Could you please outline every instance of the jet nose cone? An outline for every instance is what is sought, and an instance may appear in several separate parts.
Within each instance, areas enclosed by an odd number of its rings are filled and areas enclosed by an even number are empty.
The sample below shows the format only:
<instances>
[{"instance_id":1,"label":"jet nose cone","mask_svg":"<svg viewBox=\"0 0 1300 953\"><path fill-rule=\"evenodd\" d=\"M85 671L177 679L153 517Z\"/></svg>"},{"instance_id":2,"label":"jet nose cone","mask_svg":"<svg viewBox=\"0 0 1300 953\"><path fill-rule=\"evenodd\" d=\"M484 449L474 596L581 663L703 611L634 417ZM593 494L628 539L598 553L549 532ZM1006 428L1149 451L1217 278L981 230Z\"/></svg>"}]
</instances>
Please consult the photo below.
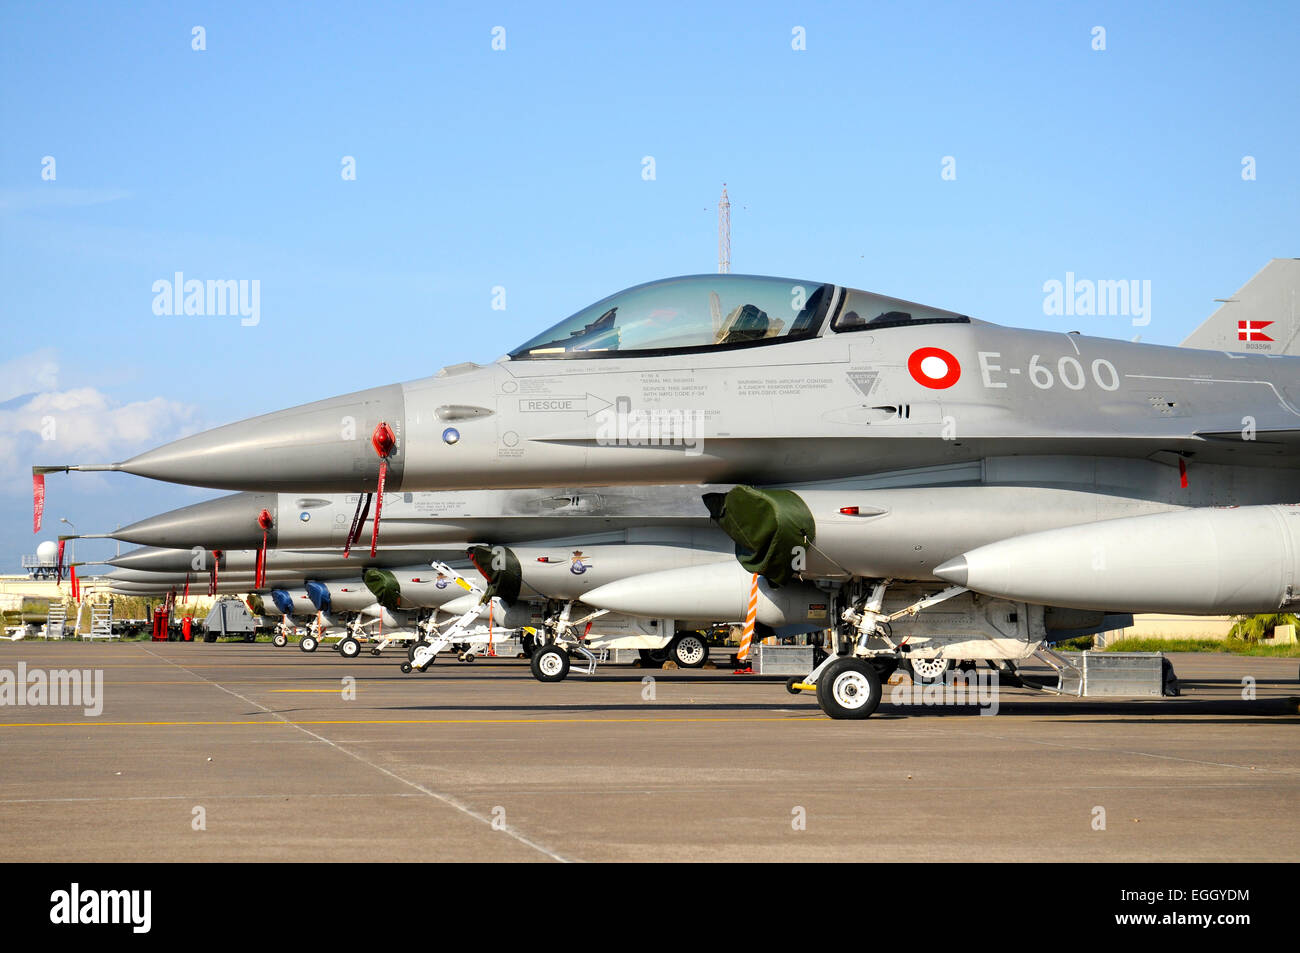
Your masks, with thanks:
<instances>
[{"instance_id":1,"label":"jet nose cone","mask_svg":"<svg viewBox=\"0 0 1300 953\"><path fill-rule=\"evenodd\" d=\"M103 577L113 586L122 585L144 587L153 587L163 590L184 583L184 574L163 573L132 569L117 568L104 573Z\"/></svg>"},{"instance_id":2,"label":"jet nose cone","mask_svg":"<svg viewBox=\"0 0 1300 953\"><path fill-rule=\"evenodd\" d=\"M371 441L380 423L387 424L393 438L387 483L394 489L400 489L404 447L405 401L402 385L394 384L319 401L241 421L178 440L132 458L118 466L121 471L164 481L200 486L244 490L342 492L374 489L381 461Z\"/></svg>"},{"instance_id":3,"label":"jet nose cone","mask_svg":"<svg viewBox=\"0 0 1300 953\"><path fill-rule=\"evenodd\" d=\"M256 519L263 509L274 515L277 511L277 496L273 493L237 493L153 516L114 531L112 538L147 546L188 550L195 546L211 549L239 549L260 547L262 540L262 530ZM276 528L274 524L268 534L268 546L276 546ZM188 564L179 568L184 571Z\"/></svg>"},{"instance_id":4,"label":"jet nose cone","mask_svg":"<svg viewBox=\"0 0 1300 953\"><path fill-rule=\"evenodd\" d=\"M151 547L142 547L108 559L106 564L122 569L141 570L159 572L183 572L189 570L194 556L189 550L170 549Z\"/></svg>"},{"instance_id":5,"label":"jet nose cone","mask_svg":"<svg viewBox=\"0 0 1300 953\"><path fill-rule=\"evenodd\" d=\"M962 555L946 561L935 568L934 574L939 578L957 585L965 586L969 578L969 567L966 557Z\"/></svg>"}]
</instances>

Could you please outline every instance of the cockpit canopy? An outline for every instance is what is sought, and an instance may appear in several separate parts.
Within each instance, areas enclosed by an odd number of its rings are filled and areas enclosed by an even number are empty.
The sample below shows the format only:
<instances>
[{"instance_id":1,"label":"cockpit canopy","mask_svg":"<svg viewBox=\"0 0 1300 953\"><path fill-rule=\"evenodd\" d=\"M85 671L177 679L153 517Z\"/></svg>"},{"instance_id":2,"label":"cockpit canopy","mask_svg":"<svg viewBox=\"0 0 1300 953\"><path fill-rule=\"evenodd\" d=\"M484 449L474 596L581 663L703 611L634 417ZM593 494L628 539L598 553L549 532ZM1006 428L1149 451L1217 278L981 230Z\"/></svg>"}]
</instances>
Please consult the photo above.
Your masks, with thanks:
<instances>
[{"instance_id":1,"label":"cockpit canopy","mask_svg":"<svg viewBox=\"0 0 1300 953\"><path fill-rule=\"evenodd\" d=\"M647 283L616 293L582 310L509 353L514 360L610 357L630 353L642 355L723 350L818 336L833 304L832 330L839 332L924 323L968 322L967 317L865 292L844 289L838 296L835 285L791 279L720 274L674 278Z\"/></svg>"},{"instance_id":2,"label":"cockpit canopy","mask_svg":"<svg viewBox=\"0 0 1300 953\"><path fill-rule=\"evenodd\" d=\"M808 337L817 334L831 295L832 285L788 279L723 274L685 277L651 282L618 293L589 306L511 352L512 359L601 356L601 352L655 352L720 348L774 340Z\"/></svg>"}]
</instances>

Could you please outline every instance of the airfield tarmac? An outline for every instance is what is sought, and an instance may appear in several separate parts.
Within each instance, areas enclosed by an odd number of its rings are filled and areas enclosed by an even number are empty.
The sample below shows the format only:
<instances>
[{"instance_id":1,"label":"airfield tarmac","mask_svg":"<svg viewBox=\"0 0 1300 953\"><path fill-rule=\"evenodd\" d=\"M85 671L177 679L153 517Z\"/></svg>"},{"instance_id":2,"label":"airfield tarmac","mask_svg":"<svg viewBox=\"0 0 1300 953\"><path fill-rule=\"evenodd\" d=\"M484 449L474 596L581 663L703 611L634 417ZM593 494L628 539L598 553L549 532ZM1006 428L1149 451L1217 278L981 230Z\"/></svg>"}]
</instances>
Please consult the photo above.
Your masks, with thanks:
<instances>
[{"instance_id":1,"label":"airfield tarmac","mask_svg":"<svg viewBox=\"0 0 1300 953\"><path fill-rule=\"evenodd\" d=\"M398 654L345 661L326 647L312 655L263 643L0 643L0 668L103 669L105 707L97 718L76 708L0 706L0 861L948 860L1296 860L1300 855L1300 826L1293 822L1300 789L1297 660L1174 654L1183 696L1158 700L1066 699L1003 686L997 716L980 716L976 708L894 706L888 699L869 721L830 721L808 695L790 696L779 680L714 671L655 671L607 666L594 678L575 676L560 684L538 684L520 660L438 661L425 675L401 675ZM1255 678L1257 701L1242 701L1242 676ZM355 677L355 700L343 699L343 677ZM1105 810L1105 830L1094 830L1097 807Z\"/></svg>"}]
</instances>

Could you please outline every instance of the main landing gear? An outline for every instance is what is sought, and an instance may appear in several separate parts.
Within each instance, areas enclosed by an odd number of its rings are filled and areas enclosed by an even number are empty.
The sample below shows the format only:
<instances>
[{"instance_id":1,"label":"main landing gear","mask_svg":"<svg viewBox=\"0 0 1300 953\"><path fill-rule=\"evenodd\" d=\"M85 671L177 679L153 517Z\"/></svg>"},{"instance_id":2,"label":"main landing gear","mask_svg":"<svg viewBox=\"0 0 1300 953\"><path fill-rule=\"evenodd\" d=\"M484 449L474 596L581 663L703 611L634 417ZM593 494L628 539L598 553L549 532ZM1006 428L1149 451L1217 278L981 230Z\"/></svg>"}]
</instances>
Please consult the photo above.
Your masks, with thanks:
<instances>
[{"instance_id":1,"label":"main landing gear","mask_svg":"<svg viewBox=\"0 0 1300 953\"><path fill-rule=\"evenodd\" d=\"M682 669L703 667L708 660L710 649L707 641L701 633L693 631L678 633L665 647L658 649L640 649L640 657L643 665L649 667L667 666Z\"/></svg>"}]
</instances>

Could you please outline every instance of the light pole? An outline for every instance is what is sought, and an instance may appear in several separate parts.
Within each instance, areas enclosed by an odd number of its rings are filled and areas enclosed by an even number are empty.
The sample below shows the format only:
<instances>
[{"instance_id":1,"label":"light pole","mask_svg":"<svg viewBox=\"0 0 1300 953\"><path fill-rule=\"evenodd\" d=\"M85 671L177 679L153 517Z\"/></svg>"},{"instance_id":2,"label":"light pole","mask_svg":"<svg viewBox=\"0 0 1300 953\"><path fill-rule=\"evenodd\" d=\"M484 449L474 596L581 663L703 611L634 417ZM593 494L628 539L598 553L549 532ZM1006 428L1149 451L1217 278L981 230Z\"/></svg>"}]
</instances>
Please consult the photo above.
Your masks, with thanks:
<instances>
[{"instance_id":1,"label":"light pole","mask_svg":"<svg viewBox=\"0 0 1300 953\"><path fill-rule=\"evenodd\" d=\"M68 558L67 562L70 564L74 561L75 545L75 540L71 539L68 542ZM60 523L65 523L75 531L76 527L68 518L60 518Z\"/></svg>"}]
</instances>

